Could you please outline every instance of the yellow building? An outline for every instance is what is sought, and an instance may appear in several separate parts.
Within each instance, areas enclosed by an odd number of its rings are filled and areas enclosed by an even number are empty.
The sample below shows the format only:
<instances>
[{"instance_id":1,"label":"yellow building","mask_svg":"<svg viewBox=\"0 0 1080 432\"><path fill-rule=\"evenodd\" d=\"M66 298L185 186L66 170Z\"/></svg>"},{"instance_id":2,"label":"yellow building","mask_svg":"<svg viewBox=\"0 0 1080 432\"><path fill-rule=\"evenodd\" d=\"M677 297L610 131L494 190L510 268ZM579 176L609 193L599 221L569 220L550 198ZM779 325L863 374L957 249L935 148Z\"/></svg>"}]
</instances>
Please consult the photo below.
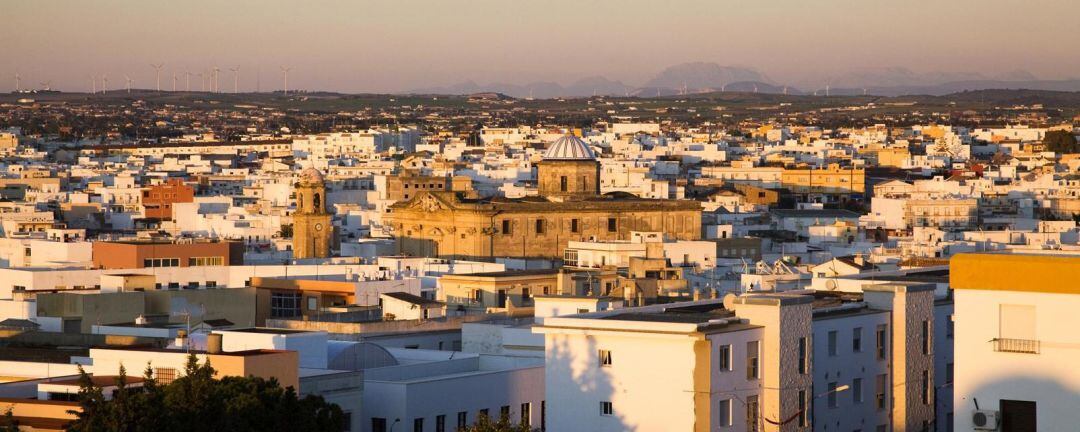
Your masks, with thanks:
<instances>
[{"instance_id":1,"label":"yellow building","mask_svg":"<svg viewBox=\"0 0 1080 432\"><path fill-rule=\"evenodd\" d=\"M540 196L520 199L474 199L457 192L422 190L410 199L393 204L385 218L397 242L399 253L417 256L433 256L489 260L498 257L515 257L560 258L569 241L627 240L631 231L662 232L669 237L682 240L698 240L701 234L701 205L695 201L642 199L626 193L599 194L599 165L591 149L577 137L568 134L551 145L538 166Z\"/></svg>"},{"instance_id":2,"label":"yellow building","mask_svg":"<svg viewBox=\"0 0 1080 432\"><path fill-rule=\"evenodd\" d=\"M296 210L293 216L293 257L297 259L318 258L325 258L330 256L330 246L333 233L333 228L331 222L331 214L326 211L325 193L325 184L322 173L314 168L308 168L302 172L298 181L295 185L296 201Z\"/></svg>"},{"instance_id":3,"label":"yellow building","mask_svg":"<svg viewBox=\"0 0 1080 432\"><path fill-rule=\"evenodd\" d=\"M805 168L784 169L781 179L782 186L789 189L794 193L799 194L817 193L824 194L863 194L865 190L865 172L864 168L848 167L842 167L836 164L830 164L825 169Z\"/></svg>"}]
</instances>

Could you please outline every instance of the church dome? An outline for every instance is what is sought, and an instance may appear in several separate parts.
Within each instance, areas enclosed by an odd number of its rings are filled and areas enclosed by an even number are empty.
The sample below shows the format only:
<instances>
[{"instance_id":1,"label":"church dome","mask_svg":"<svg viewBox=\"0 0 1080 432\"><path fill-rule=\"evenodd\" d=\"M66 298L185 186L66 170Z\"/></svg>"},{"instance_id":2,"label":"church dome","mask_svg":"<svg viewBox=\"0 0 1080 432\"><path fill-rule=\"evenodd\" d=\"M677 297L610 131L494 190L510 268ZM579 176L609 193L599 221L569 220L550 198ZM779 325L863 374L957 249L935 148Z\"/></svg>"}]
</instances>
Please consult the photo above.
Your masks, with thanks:
<instances>
[{"instance_id":1,"label":"church dome","mask_svg":"<svg viewBox=\"0 0 1080 432\"><path fill-rule=\"evenodd\" d=\"M324 179L323 175L320 170L313 167L310 167L303 170L300 174L299 178L299 182L304 183L310 184L319 183L324 183Z\"/></svg>"},{"instance_id":2,"label":"church dome","mask_svg":"<svg viewBox=\"0 0 1080 432\"><path fill-rule=\"evenodd\" d=\"M595 154L585 142L572 134L568 134L561 137L550 145L543 156L543 160L596 160Z\"/></svg>"}]
</instances>

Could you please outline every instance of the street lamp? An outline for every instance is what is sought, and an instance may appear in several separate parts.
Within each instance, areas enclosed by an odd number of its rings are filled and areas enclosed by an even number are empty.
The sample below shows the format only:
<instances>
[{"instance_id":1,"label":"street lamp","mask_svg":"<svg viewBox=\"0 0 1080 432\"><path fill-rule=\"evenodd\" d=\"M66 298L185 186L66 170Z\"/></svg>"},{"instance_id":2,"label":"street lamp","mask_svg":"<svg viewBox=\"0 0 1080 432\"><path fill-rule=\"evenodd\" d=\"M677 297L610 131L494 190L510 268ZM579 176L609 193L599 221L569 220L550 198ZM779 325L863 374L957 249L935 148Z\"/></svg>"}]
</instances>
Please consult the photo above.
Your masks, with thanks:
<instances>
[{"instance_id":1,"label":"street lamp","mask_svg":"<svg viewBox=\"0 0 1080 432\"><path fill-rule=\"evenodd\" d=\"M394 428L394 426L400 422L400 418L396 418L392 423L389 429L390 432L393 432Z\"/></svg>"}]
</instances>

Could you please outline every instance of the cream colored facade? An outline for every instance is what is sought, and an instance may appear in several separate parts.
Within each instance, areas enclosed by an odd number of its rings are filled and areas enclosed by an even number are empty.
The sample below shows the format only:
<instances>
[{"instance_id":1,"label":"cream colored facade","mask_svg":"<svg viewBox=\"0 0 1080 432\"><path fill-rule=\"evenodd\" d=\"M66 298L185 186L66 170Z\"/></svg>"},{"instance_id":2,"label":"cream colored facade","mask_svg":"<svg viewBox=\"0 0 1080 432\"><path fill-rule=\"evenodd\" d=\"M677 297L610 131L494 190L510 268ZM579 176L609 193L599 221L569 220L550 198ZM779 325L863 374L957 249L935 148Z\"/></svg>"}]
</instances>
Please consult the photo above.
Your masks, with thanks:
<instances>
[{"instance_id":1,"label":"cream colored facade","mask_svg":"<svg viewBox=\"0 0 1080 432\"><path fill-rule=\"evenodd\" d=\"M1007 254L960 254L951 259L950 283L955 292L955 374L954 379L955 431L974 430L973 416L979 410L996 415L1001 423L999 429L1061 431L1077 429L1077 409L1080 405L1080 371L1076 367L1080 352L1080 333L1076 333L1076 317L1080 304L1080 257L1068 256ZM1030 408L1030 417L1020 412Z\"/></svg>"}]
</instances>

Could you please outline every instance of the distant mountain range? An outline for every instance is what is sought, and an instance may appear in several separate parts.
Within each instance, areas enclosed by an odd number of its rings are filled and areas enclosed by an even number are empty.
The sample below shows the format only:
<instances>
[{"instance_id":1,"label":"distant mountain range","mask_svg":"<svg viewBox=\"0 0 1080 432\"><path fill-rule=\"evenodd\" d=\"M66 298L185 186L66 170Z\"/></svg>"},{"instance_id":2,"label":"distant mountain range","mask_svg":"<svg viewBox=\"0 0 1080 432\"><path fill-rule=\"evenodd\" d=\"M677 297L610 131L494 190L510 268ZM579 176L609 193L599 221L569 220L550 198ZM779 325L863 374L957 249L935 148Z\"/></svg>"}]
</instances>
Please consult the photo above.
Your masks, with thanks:
<instances>
[{"instance_id":1,"label":"distant mountain range","mask_svg":"<svg viewBox=\"0 0 1080 432\"><path fill-rule=\"evenodd\" d=\"M856 69L820 82L803 81L790 85L775 82L763 73L751 67L727 66L705 62L690 62L667 67L637 87L600 76L585 77L568 85L551 82L535 82L523 84L498 83L480 84L470 81L447 86L416 89L404 93L419 94L451 94L460 95L488 92L500 93L519 98L547 98L602 96L631 96L650 97L725 91L825 95L827 86L829 95L849 95L868 94L884 96L923 95L944 95L964 91L991 89L1020 89L1066 91L1080 91L1080 79L1056 80L1042 80L1025 70L1016 70L997 75L957 72L915 72L902 67Z\"/></svg>"}]
</instances>

